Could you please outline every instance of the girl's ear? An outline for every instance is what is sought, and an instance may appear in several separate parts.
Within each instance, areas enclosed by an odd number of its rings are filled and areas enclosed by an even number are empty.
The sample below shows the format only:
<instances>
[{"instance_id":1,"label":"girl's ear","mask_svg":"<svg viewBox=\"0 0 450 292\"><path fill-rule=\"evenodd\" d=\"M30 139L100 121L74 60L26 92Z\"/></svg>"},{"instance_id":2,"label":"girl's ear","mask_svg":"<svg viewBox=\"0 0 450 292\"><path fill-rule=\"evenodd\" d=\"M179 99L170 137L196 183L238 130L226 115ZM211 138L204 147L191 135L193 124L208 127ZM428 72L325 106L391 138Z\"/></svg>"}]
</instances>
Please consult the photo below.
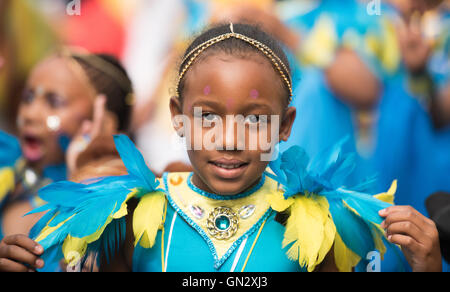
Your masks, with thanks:
<instances>
[{"instance_id":1,"label":"girl's ear","mask_svg":"<svg viewBox=\"0 0 450 292\"><path fill-rule=\"evenodd\" d=\"M289 107L286 111L284 118L281 123L280 129L279 140L282 141L287 141L291 133L292 127L296 117L296 108L294 107Z\"/></svg>"},{"instance_id":2,"label":"girl's ear","mask_svg":"<svg viewBox=\"0 0 450 292\"><path fill-rule=\"evenodd\" d=\"M182 106L181 102L179 98L175 96L172 96L170 100L170 108L173 127L180 137L184 137L184 126L183 119L179 119L180 116L182 116Z\"/></svg>"}]
</instances>

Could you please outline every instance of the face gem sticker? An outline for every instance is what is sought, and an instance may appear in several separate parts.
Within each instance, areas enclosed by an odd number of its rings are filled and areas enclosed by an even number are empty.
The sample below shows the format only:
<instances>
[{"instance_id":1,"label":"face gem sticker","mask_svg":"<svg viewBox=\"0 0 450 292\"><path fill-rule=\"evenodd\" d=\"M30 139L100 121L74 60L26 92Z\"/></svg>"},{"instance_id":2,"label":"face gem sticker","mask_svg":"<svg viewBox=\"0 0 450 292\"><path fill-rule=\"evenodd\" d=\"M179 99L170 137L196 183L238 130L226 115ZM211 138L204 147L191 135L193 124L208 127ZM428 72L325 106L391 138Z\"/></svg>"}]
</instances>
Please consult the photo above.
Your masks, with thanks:
<instances>
[{"instance_id":1,"label":"face gem sticker","mask_svg":"<svg viewBox=\"0 0 450 292\"><path fill-rule=\"evenodd\" d=\"M253 99L257 99L259 97L259 93L258 90L254 89L250 91L250 97Z\"/></svg>"},{"instance_id":2,"label":"face gem sticker","mask_svg":"<svg viewBox=\"0 0 450 292\"><path fill-rule=\"evenodd\" d=\"M47 126L50 131L56 132L60 129L61 123L61 121L59 117L57 116L51 116L47 117Z\"/></svg>"},{"instance_id":3,"label":"face gem sticker","mask_svg":"<svg viewBox=\"0 0 450 292\"><path fill-rule=\"evenodd\" d=\"M207 96L211 93L211 88L209 85L205 87L203 91L204 95Z\"/></svg>"},{"instance_id":4,"label":"face gem sticker","mask_svg":"<svg viewBox=\"0 0 450 292\"><path fill-rule=\"evenodd\" d=\"M234 100L232 98L228 98L226 102L226 106L227 110L229 110L233 107L234 103Z\"/></svg>"},{"instance_id":5,"label":"face gem sticker","mask_svg":"<svg viewBox=\"0 0 450 292\"><path fill-rule=\"evenodd\" d=\"M40 96L44 94L45 93L45 89L41 86L38 86L35 90L35 96Z\"/></svg>"}]
</instances>

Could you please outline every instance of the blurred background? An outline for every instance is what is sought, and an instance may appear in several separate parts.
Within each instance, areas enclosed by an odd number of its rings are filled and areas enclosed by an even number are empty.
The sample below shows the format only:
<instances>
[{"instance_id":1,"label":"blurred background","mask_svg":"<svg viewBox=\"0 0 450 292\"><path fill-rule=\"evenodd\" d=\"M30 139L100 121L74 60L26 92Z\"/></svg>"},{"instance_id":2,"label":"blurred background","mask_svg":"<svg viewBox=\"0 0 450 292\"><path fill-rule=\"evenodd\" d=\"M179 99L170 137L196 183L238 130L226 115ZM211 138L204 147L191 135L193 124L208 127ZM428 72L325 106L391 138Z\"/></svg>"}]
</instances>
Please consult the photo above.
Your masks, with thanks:
<instances>
[{"instance_id":1,"label":"blurred background","mask_svg":"<svg viewBox=\"0 0 450 292\"><path fill-rule=\"evenodd\" d=\"M282 150L296 143L305 148L310 155L320 155L320 151L346 137L348 150L359 154L355 175L356 181L376 173L378 179L374 187L377 192L386 190L395 178L399 181L396 203L412 205L426 215L425 199L437 191L450 192L450 33L450 1L428 0L376 0L372 1L344 0L209 0L0 0L0 129L15 135L17 110L28 74L35 64L62 47L66 46L82 48L90 52L111 54L122 62L133 83L135 95L131 130L149 165L158 173L174 162L189 163L185 151L172 128L168 106L170 97L174 95L179 61L190 39L211 24L232 21L258 24L282 42L290 59L293 70L294 98L293 103L298 113L290 141L279 146Z\"/></svg>"}]
</instances>

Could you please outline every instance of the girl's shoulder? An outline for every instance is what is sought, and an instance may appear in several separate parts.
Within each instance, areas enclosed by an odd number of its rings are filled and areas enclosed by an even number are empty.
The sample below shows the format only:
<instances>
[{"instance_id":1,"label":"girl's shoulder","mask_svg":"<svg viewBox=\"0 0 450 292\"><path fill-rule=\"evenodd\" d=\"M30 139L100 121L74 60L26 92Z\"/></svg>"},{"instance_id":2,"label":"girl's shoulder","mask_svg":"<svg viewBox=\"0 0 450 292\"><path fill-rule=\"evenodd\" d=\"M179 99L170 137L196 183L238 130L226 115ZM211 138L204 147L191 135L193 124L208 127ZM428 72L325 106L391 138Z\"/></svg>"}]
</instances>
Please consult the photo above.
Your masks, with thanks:
<instances>
[{"instance_id":1,"label":"girl's shoulder","mask_svg":"<svg viewBox=\"0 0 450 292\"><path fill-rule=\"evenodd\" d=\"M354 169L356 158L354 153L345 153L341 150L345 140L344 140L314 157L310 158L302 148L294 146L281 154L279 159L270 163L271 173L266 173L283 186L284 192L275 192L267 197L273 210L281 213L288 214L285 224L285 232L283 240L283 248L288 248L287 255L290 259L297 261L309 271L315 270L324 260L328 254L333 254L337 268L341 271L349 271L372 252L377 251L384 255L386 248L385 231L379 226L384 219L378 215L379 211L392 205L396 187L395 181L386 193L375 195L369 191L373 188L374 178L359 182L353 182L350 175Z\"/></svg>"}]
</instances>

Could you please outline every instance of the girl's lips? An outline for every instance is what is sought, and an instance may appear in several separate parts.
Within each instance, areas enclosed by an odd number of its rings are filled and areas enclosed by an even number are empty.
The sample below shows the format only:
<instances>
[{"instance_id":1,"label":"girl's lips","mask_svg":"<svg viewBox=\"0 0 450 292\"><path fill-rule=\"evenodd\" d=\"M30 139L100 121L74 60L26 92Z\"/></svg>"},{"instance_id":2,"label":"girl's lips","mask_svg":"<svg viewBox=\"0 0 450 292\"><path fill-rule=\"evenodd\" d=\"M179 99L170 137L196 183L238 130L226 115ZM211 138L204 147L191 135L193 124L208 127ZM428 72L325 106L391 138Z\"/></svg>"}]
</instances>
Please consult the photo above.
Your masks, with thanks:
<instances>
[{"instance_id":1,"label":"girl's lips","mask_svg":"<svg viewBox=\"0 0 450 292\"><path fill-rule=\"evenodd\" d=\"M23 137L22 148L23 154L26 159L32 162L35 162L39 160L44 156L44 152L42 140L37 137L37 136L30 135L26 135Z\"/></svg>"},{"instance_id":2,"label":"girl's lips","mask_svg":"<svg viewBox=\"0 0 450 292\"><path fill-rule=\"evenodd\" d=\"M218 160L213 162L209 162L209 165L211 165L212 172L218 176L224 179L235 179L241 176L247 168L249 163L245 163L241 161L235 160Z\"/></svg>"}]
</instances>

